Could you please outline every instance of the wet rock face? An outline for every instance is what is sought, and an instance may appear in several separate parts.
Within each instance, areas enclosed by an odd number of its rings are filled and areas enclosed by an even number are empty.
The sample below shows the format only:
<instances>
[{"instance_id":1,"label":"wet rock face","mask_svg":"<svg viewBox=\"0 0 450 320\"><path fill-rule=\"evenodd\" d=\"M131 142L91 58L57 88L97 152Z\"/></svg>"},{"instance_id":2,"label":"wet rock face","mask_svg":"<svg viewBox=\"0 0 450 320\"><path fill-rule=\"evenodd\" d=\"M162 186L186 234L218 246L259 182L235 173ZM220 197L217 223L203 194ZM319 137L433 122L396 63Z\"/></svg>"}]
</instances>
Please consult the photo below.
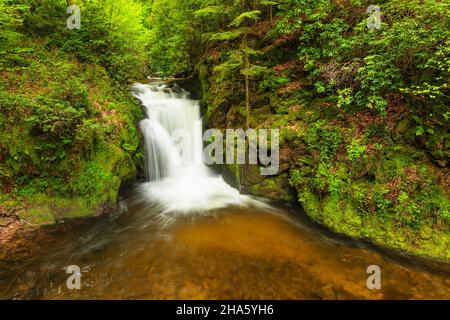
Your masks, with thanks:
<instances>
[{"instance_id":1,"label":"wet rock face","mask_svg":"<svg viewBox=\"0 0 450 320\"><path fill-rule=\"evenodd\" d=\"M295 191L289 184L289 176L286 172L282 174L271 178L267 178L259 184L254 185L250 187L250 193L259 196L268 198L272 200L291 202L293 202L296 200Z\"/></svg>"},{"instance_id":2,"label":"wet rock face","mask_svg":"<svg viewBox=\"0 0 450 320\"><path fill-rule=\"evenodd\" d=\"M273 176L265 176L261 175L258 165L247 165L233 165L223 166L222 175L227 183L244 193L267 198L272 200L279 201L293 202L296 198L294 189L289 184L289 176L285 169L281 174ZM287 162L283 164L287 167Z\"/></svg>"},{"instance_id":3,"label":"wet rock face","mask_svg":"<svg viewBox=\"0 0 450 320\"><path fill-rule=\"evenodd\" d=\"M17 216L14 211L14 210L8 208L0 205L0 231L1 229L1 228L5 228L12 224L13 223L18 220Z\"/></svg>"},{"instance_id":4,"label":"wet rock face","mask_svg":"<svg viewBox=\"0 0 450 320\"><path fill-rule=\"evenodd\" d=\"M234 165L223 165L221 169L221 172L222 176L226 183L227 183L231 186L241 191L241 188L240 179L238 167Z\"/></svg>"}]
</instances>

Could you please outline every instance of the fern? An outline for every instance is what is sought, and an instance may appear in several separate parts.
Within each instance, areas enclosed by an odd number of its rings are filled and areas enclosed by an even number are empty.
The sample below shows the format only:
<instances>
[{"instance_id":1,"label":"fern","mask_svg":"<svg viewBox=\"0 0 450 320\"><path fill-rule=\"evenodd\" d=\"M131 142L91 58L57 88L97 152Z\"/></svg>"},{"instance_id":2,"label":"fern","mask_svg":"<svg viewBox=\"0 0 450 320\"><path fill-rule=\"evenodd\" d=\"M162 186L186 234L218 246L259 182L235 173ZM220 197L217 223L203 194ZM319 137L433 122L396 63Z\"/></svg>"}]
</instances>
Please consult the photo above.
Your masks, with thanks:
<instances>
[{"instance_id":1,"label":"fern","mask_svg":"<svg viewBox=\"0 0 450 320\"><path fill-rule=\"evenodd\" d=\"M247 20L252 20L257 21L259 18L260 13L261 15L261 11L257 10L253 10L255 11L250 11L242 13L229 24L230 27L239 27L243 25Z\"/></svg>"}]
</instances>

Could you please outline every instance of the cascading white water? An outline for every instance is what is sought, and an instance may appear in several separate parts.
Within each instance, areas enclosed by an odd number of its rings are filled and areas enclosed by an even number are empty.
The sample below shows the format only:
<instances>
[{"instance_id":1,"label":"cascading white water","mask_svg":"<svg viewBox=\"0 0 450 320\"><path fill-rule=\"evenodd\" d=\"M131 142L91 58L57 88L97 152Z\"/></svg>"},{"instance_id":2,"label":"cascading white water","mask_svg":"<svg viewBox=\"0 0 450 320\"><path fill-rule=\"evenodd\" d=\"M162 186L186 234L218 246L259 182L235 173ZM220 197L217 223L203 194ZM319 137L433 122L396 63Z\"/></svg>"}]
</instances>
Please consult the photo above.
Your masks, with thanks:
<instances>
[{"instance_id":1,"label":"cascading white water","mask_svg":"<svg viewBox=\"0 0 450 320\"><path fill-rule=\"evenodd\" d=\"M146 171L149 182L141 185L141 196L150 203L158 204L164 213L177 213L204 212L230 206L241 206L254 205L264 208L264 204L247 196L242 195L223 180L221 176L215 175L203 162L203 146L201 122L198 101L188 99L187 92L177 93L166 85L148 84L135 84L134 89L134 94L142 103L145 109L147 118L141 122L140 126L144 136L146 156ZM181 139L174 142L173 135L184 132L190 139Z\"/></svg>"}]
</instances>

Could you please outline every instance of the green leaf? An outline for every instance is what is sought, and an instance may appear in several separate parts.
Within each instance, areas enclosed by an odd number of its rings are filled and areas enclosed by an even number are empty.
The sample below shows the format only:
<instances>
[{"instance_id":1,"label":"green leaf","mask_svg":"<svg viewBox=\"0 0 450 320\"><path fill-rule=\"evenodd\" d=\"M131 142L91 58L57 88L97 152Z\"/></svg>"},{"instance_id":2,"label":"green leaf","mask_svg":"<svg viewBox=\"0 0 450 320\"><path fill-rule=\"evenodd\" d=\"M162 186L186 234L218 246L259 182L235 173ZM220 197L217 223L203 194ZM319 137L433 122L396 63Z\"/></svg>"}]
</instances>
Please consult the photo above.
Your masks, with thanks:
<instances>
[{"instance_id":1,"label":"green leaf","mask_svg":"<svg viewBox=\"0 0 450 320\"><path fill-rule=\"evenodd\" d=\"M276 1L270 0L263 0L259 2L263 5L276 5L280 4Z\"/></svg>"},{"instance_id":2,"label":"green leaf","mask_svg":"<svg viewBox=\"0 0 450 320\"><path fill-rule=\"evenodd\" d=\"M255 76L260 75L267 71L268 68L264 67L256 66L251 66L250 68L246 68L241 71L241 74L251 76Z\"/></svg>"},{"instance_id":3,"label":"green leaf","mask_svg":"<svg viewBox=\"0 0 450 320\"><path fill-rule=\"evenodd\" d=\"M243 33L243 30L233 30L235 31L230 31L218 33L213 34L209 36L209 40L213 41L217 40L220 41L233 40L240 37Z\"/></svg>"},{"instance_id":4,"label":"green leaf","mask_svg":"<svg viewBox=\"0 0 450 320\"><path fill-rule=\"evenodd\" d=\"M416 129L416 136L420 136L424 134L425 132L424 128L422 127L424 126L418 126Z\"/></svg>"}]
</instances>

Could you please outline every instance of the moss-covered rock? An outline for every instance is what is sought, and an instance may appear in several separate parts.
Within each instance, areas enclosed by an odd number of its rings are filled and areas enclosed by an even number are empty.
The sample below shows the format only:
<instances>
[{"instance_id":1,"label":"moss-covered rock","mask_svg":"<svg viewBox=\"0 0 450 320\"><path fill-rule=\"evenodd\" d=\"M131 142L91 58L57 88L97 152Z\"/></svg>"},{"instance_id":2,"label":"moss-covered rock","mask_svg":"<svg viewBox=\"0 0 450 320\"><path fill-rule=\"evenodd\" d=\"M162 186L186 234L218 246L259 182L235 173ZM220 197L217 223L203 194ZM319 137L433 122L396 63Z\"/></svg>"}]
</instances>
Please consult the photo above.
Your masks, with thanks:
<instances>
[{"instance_id":1,"label":"moss-covered rock","mask_svg":"<svg viewBox=\"0 0 450 320\"><path fill-rule=\"evenodd\" d=\"M288 173L286 173L273 177L268 177L264 179L261 183L257 184L253 184L249 189L250 193L254 195L268 198L273 200L291 202L295 201L295 194L289 185Z\"/></svg>"},{"instance_id":2,"label":"moss-covered rock","mask_svg":"<svg viewBox=\"0 0 450 320\"><path fill-rule=\"evenodd\" d=\"M0 90L1 109L0 127L0 205L11 207L18 217L33 226L49 224L66 219L93 216L115 207L120 186L136 179L138 164L141 160L140 140L136 123L144 116L140 104L131 97L129 85L124 85L120 88L111 79L105 69L97 65L80 63L57 49L49 51L35 43L33 52L28 58L33 67L29 70L20 69L3 72Z\"/></svg>"},{"instance_id":3,"label":"moss-covered rock","mask_svg":"<svg viewBox=\"0 0 450 320\"><path fill-rule=\"evenodd\" d=\"M329 103L318 100L305 103L300 92L285 93L280 98L275 90L268 100L258 98L258 108L252 111L252 125L256 128L280 128L280 175L272 177L261 177L257 166L241 165L228 166L224 169L226 180L243 192L276 200L290 201L296 199L312 219L338 233L355 238L364 239L377 245L415 254L446 260L450 259L450 227L448 183L445 177L445 143L439 142L433 143L439 136L425 140L428 144L418 143L417 126L411 118L406 117L388 129L382 125L367 123L368 119L373 122L385 120L376 120L368 113L345 117L339 115ZM209 117L210 127L225 128L243 127L243 116L237 112L242 101L236 100L234 91L232 100L221 99L220 108L225 117ZM225 89L210 79L207 86L220 96ZM213 109L215 101L207 94L203 99L203 104L209 104ZM279 102L277 108L271 105L274 100ZM263 106L264 101L269 104Z\"/></svg>"},{"instance_id":4,"label":"moss-covered rock","mask_svg":"<svg viewBox=\"0 0 450 320\"><path fill-rule=\"evenodd\" d=\"M373 215L368 215L358 211L347 202L341 201L337 198L330 196L321 199L309 191L305 191L299 195L299 200L308 215L314 220L322 224L332 230L340 234L356 238L365 239L375 244L393 249L400 250L413 254L421 255L445 260L450 259L450 253L448 249L450 242L450 233L443 225L431 227L428 225L423 225L416 231L403 227L390 218Z\"/></svg>"}]
</instances>

